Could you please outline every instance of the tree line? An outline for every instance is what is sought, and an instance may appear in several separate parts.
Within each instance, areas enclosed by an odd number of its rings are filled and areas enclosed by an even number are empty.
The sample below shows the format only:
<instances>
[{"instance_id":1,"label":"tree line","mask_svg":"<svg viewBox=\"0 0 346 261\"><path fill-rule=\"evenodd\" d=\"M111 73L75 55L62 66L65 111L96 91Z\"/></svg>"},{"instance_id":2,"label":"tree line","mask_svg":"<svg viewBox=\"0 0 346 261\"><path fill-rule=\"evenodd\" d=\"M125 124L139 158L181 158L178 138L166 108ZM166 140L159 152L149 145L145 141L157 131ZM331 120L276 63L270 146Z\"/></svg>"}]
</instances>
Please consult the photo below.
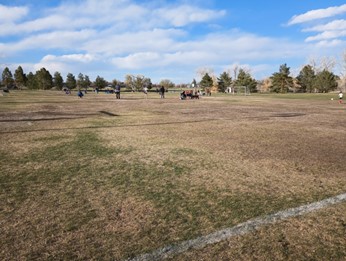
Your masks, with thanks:
<instances>
[{"instance_id":1,"label":"tree line","mask_svg":"<svg viewBox=\"0 0 346 261\"><path fill-rule=\"evenodd\" d=\"M60 90L65 88L72 89L86 89L90 87L102 89L108 86L113 87L120 85L125 88L132 91L141 91L146 86L149 90L155 87L163 86L167 89L174 88L178 88L197 87L203 89L209 88L215 91L220 92L235 91L238 86L245 86L251 92L256 92L260 90L262 86L266 85L266 91L279 93L296 92L318 92L320 93L333 91L337 88L340 77L331 72L327 69L317 70L311 65L306 65L302 68L297 77L291 77L290 68L286 64L282 64L278 72L274 72L269 78L264 81L258 81L252 77L250 73L243 68L234 70L233 78L229 72L223 72L217 78L206 71L202 77L199 83L194 78L191 84L183 84L177 85L167 79L161 80L160 84L152 84L151 79L141 75L126 75L124 82L115 79L111 82L106 81L103 77L97 76L94 82L91 81L88 75L78 74L77 79L72 73L68 73L65 80L59 72L55 72L53 76L44 67L34 73L30 72L26 75L21 66L18 66L13 75L9 68L5 67L2 73L2 85L6 88L13 88L24 89L22 88L48 90L54 88Z\"/></svg>"},{"instance_id":2,"label":"tree line","mask_svg":"<svg viewBox=\"0 0 346 261\"><path fill-rule=\"evenodd\" d=\"M266 85L265 91L279 93L296 92L323 93L337 90L340 77L331 72L327 69L319 70L314 69L312 65L306 65L302 68L297 77L291 77L290 68L286 64L282 64L279 69L279 71L274 73L267 79L263 81L259 81L253 78L249 72L242 68L238 69L236 68L233 79L229 72L224 72L218 77L212 76L207 73L206 72L199 83L203 88L212 87L215 91L222 92L233 91L237 90L237 87L246 87L248 91L253 92L251 93L260 91L262 86Z\"/></svg>"},{"instance_id":3,"label":"tree line","mask_svg":"<svg viewBox=\"0 0 346 261\"><path fill-rule=\"evenodd\" d=\"M2 73L2 78L1 83L5 88L12 89L14 88L21 89L25 88L35 90L49 90L53 88L59 90L66 88L71 89L86 89L90 87L101 89L108 87L115 87L116 85L120 85L132 91L139 91L145 86L149 89L155 86L151 82L150 78L147 78L141 75L134 76L132 75L127 75L124 82L115 79L111 82L106 81L103 77L99 76L96 77L95 81L91 81L88 75L85 75L81 73L78 74L77 78L72 73L68 73L65 80L63 78L60 72L55 72L53 76L51 75L49 71L44 68L42 68L34 73L30 72L25 74L21 66L18 66L13 75L9 68L5 67ZM173 83L168 80L164 80L159 83L167 88L171 87Z\"/></svg>"}]
</instances>

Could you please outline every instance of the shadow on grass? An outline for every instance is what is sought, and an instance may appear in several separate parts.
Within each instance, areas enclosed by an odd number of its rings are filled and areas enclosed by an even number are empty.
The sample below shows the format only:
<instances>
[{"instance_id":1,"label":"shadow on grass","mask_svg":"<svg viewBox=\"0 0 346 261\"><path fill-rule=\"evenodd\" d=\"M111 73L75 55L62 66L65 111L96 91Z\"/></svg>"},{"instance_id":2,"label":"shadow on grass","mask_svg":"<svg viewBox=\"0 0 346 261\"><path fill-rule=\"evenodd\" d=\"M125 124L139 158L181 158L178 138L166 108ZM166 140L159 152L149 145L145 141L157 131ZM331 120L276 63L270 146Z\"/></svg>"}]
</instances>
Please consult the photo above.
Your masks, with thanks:
<instances>
[{"instance_id":1,"label":"shadow on grass","mask_svg":"<svg viewBox=\"0 0 346 261\"><path fill-rule=\"evenodd\" d=\"M119 116L119 115L111 113L112 112L103 111L99 111L100 113L110 116Z\"/></svg>"},{"instance_id":2,"label":"shadow on grass","mask_svg":"<svg viewBox=\"0 0 346 261\"><path fill-rule=\"evenodd\" d=\"M28 122L33 121L31 122L48 121L65 120L81 119L86 117L82 116L84 117L64 117L46 118L41 118L31 119L33 118L27 119L18 119L0 120L0 122Z\"/></svg>"},{"instance_id":3,"label":"shadow on grass","mask_svg":"<svg viewBox=\"0 0 346 261\"><path fill-rule=\"evenodd\" d=\"M116 128L133 127L150 126L171 125L183 124L196 123L207 122L216 121L220 119L205 119L203 120L197 120L181 121L154 123L134 124L121 125L103 126L88 126L84 127L66 128L60 128L40 129L24 130L20 130L6 131L0 132L0 134L4 134L23 133L40 132L53 131L57 131L76 130L99 129Z\"/></svg>"}]
</instances>

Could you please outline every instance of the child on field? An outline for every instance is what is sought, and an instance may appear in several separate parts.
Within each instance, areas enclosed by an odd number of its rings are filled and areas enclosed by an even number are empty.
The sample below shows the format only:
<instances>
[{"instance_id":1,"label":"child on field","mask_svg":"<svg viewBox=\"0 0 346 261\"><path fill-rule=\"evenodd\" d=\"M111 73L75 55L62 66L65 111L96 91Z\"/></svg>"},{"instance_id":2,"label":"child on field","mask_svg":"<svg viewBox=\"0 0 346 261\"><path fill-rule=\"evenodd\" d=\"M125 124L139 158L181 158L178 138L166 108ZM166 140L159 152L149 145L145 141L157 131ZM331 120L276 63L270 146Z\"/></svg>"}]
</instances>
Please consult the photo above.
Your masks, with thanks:
<instances>
[{"instance_id":1,"label":"child on field","mask_svg":"<svg viewBox=\"0 0 346 261\"><path fill-rule=\"evenodd\" d=\"M339 97L339 104L344 103L342 102L343 96L343 94L341 90L338 95Z\"/></svg>"}]
</instances>

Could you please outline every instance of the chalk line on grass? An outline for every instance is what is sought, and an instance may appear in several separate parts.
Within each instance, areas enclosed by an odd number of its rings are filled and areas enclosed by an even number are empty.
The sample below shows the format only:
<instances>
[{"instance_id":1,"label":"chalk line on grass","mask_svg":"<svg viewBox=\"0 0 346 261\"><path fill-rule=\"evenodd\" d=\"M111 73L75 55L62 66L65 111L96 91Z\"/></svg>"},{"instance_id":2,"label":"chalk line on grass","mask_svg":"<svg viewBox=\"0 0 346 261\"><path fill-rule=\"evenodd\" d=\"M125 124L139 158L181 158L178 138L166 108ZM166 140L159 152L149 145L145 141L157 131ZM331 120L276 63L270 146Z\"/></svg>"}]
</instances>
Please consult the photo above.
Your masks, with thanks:
<instances>
[{"instance_id":1,"label":"chalk line on grass","mask_svg":"<svg viewBox=\"0 0 346 261\"><path fill-rule=\"evenodd\" d=\"M346 201L346 193L334 197L328 198L324 200L300 206L301 207L292 208L262 217L256 218L245 222L230 228L223 229L210 234L176 244L163 247L152 252L141 255L127 260L128 261L146 261L161 260L184 252L191 249L199 249L211 244L217 243L235 236L242 235L257 229L265 225L272 224L279 221L287 219L287 218L300 216L341 202Z\"/></svg>"}]
</instances>

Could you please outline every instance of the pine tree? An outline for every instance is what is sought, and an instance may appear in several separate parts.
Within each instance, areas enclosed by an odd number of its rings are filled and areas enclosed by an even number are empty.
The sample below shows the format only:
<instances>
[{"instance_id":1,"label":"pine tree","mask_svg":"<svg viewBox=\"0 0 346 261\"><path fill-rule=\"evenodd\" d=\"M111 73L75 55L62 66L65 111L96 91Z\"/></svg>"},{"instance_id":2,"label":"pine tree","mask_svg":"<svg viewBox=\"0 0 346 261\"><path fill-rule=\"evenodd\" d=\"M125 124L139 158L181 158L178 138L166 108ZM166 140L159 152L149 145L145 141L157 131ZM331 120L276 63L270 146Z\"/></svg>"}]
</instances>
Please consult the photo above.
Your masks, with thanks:
<instances>
[{"instance_id":1,"label":"pine tree","mask_svg":"<svg viewBox=\"0 0 346 261\"><path fill-rule=\"evenodd\" d=\"M84 78L84 87L87 88L91 85L91 82L88 75L85 75Z\"/></svg>"},{"instance_id":2,"label":"pine tree","mask_svg":"<svg viewBox=\"0 0 346 261\"><path fill-rule=\"evenodd\" d=\"M22 67L20 66L19 65L15 72L14 76L14 80L16 87L20 89L24 87L25 86L26 86L27 77L26 76L23 71Z\"/></svg>"},{"instance_id":3,"label":"pine tree","mask_svg":"<svg viewBox=\"0 0 346 261\"><path fill-rule=\"evenodd\" d=\"M194 78L191 84L192 88L197 88L197 83L195 79Z\"/></svg>"},{"instance_id":4,"label":"pine tree","mask_svg":"<svg viewBox=\"0 0 346 261\"><path fill-rule=\"evenodd\" d=\"M77 84L77 88L79 89L83 87L84 87L84 75L81 73L79 73L78 78L76 84Z\"/></svg>"},{"instance_id":5,"label":"pine tree","mask_svg":"<svg viewBox=\"0 0 346 261\"><path fill-rule=\"evenodd\" d=\"M334 91L337 87L338 85L337 81L337 77L332 73L327 70L323 70L316 75L315 86L318 91L322 93L326 93L330 91Z\"/></svg>"},{"instance_id":6,"label":"pine tree","mask_svg":"<svg viewBox=\"0 0 346 261\"><path fill-rule=\"evenodd\" d=\"M202 89L211 88L213 85L213 81L211 77L210 77L208 73L206 73L203 77L201 81L200 80L200 85Z\"/></svg>"},{"instance_id":7,"label":"pine tree","mask_svg":"<svg viewBox=\"0 0 346 261\"><path fill-rule=\"evenodd\" d=\"M102 77L98 76L97 77L95 81L95 86L99 88L100 89L105 88L107 85L107 81L104 81L106 80Z\"/></svg>"},{"instance_id":8,"label":"pine tree","mask_svg":"<svg viewBox=\"0 0 346 261\"><path fill-rule=\"evenodd\" d=\"M2 84L7 88L11 88L14 82L14 80L11 72L9 68L7 67L5 67L2 73Z\"/></svg>"},{"instance_id":9,"label":"pine tree","mask_svg":"<svg viewBox=\"0 0 346 261\"><path fill-rule=\"evenodd\" d=\"M53 85L59 90L62 90L64 82L63 83L63 78L59 72L55 72L54 75L53 81Z\"/></svg>"},{"instance_id":10,"label":"pine tree","mask_svg":"<svg viewBox=\"0 0 346 261\"><path fill-rule=\"evenodd\" d=\"M26 84L29 89L38 89L38 85L37 84L35 75L31 72L29 72L27 76L27 82Z\"/></svg>"},{"instance_id":11,"label":"pine tree","mask_svg":"<svg viewBox=\"0 0 346 261\"><path fill-rule=\"evenodd\" d=\"M81 73L79 73L77 83L77 87L80 88L84 88L86 91L89 86L90 86L91 82L89 78L89 76L85 75L85 76Z\"/></svg>"},{"instance_id":12,"label":"pine tree","mask_svg":"<svg viewBox=\"0 0 346 261\"><path fill-rule=\"evenodd\" d=\"M290 75L290 68L285 64L284 64L280 66L280 68L279 72L273 74L270 78L272 81L272 83L271 90L278 93L287 93L291 87L292 89L294 85L293 80L293 79Z\"/></svg>"},{"instance_id":13,"label":"pine tree","mask_svg":"<svg viewBox=\"0 0 346 261\"><path fill-rule=\"evenodd\" d=\"M305 65L297 77L297 82L301 87L301 91L304 92L309 92L309 93L313 92L313 91L315 87L315 80L316 76L312 66L310 65Z\"/></svg>"},{"instance_id":14,"label":"pine tree","mask_svg":"<svg viewBox=\"0 0 346 261\"><path fill-rule=\"evenodd\" d=\"M51 89L53 86L53 78L49 72L45 68L41 68L40 70L36 72L35 77L35 78L37 85L38 89L42 89L44 90Z\"/></svg>"},{"instance_id":15,"label":"pine tree","mask_svg":"<svg viewBox=\"0 0 346 261\"><path fill-rule=\"evenodd\" d=\"M232 84L232 79L229 74L230 73L224 72L223 72L217 80L218 80L218 91L221 92L225 92L227 88L231 86Z\"/></svg>"},{"instance_id":16,"label":"pine tree","mask_svg":"<svg viewBox=\"0 0 346 261\"><path fill-rule=\"evenodd\" d=\"M235 85L240 86L246 86L248 90L248 91L253 92L257 92L257 81L251 77L250 73L247 73L245 70L241 69L240 69L236 80L235 83Z\"/></svg>"},{"instance_id":17,"label":"pine tree","mask_svg":"<svg viewBox=\"0 0 346 261\"><path fill-rule=\"evenodd\" d=\"M77 87L75 86L77 86L75 77L72 73L68 73L66 79L66 85L69 89L73 89Z\"/></svg>"}]
</instances>

